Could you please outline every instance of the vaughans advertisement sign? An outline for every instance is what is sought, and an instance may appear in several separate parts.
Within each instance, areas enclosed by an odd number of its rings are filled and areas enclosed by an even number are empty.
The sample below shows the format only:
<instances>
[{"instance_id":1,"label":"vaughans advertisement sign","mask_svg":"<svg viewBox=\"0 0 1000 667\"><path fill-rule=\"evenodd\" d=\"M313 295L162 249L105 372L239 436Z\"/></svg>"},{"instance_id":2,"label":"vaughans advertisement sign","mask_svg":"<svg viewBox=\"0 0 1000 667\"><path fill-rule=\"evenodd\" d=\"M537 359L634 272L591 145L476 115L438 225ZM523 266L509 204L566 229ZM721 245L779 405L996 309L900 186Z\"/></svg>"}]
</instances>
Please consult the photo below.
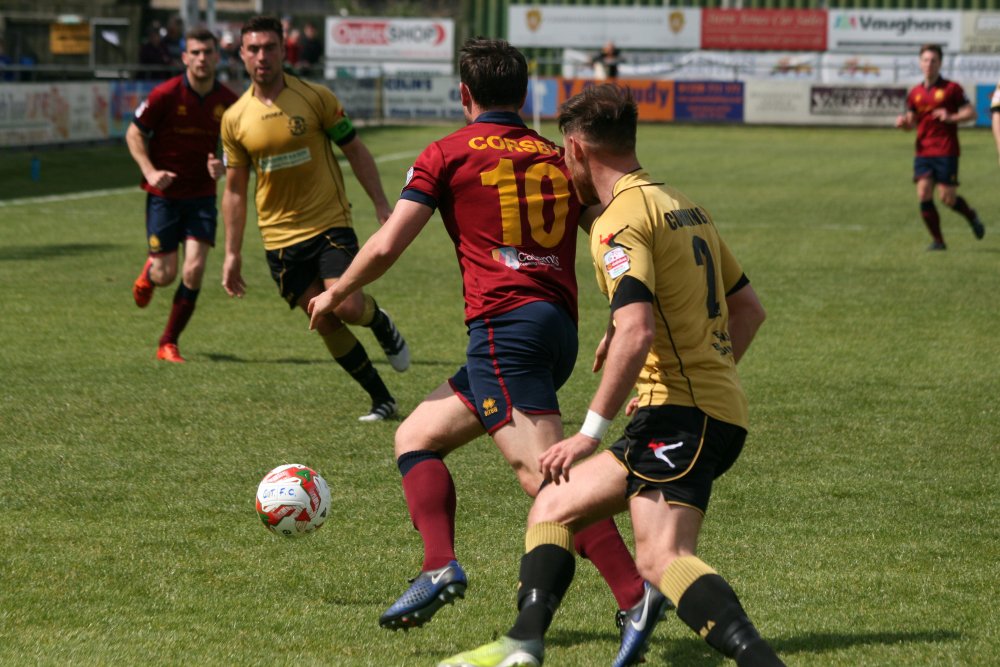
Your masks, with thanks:
<instances>
[{"instance_id":1,"label":"vaughans advertisement sign","mask_svg":"<svg viewBox=\"0 0 1000 667\"><path fill-rule=\"evenodd\" d=\"M938 44L947 52L957 52L961 45L961 13L956 11L866 11L862 10L842 11L831 10L828 19L828 51L909 53L916 57L920 46L926 43Z\"/></svg>"}]
</instances>

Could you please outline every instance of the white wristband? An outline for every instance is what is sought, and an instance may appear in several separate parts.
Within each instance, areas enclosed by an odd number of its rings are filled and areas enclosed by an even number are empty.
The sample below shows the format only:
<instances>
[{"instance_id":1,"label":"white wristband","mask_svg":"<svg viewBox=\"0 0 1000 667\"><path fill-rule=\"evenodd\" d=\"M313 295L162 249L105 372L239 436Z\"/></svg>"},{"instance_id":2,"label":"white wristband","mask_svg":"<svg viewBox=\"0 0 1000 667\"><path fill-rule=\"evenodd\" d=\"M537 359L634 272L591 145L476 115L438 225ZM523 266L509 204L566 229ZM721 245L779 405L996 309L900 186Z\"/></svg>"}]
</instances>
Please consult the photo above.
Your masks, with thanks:
<instances>
[{"instance_id":1,"label":"white wristband","mask_svg":"<svg viewBox=\"0 0 1000 667\"><path fill-rule=\"evenodd\" d=\"M605 435L612 424L612 420L607 419L598 413L592 410L588 410L585 420L579 432L586 436L600 441Z\"/></svg>"}]
</instances>

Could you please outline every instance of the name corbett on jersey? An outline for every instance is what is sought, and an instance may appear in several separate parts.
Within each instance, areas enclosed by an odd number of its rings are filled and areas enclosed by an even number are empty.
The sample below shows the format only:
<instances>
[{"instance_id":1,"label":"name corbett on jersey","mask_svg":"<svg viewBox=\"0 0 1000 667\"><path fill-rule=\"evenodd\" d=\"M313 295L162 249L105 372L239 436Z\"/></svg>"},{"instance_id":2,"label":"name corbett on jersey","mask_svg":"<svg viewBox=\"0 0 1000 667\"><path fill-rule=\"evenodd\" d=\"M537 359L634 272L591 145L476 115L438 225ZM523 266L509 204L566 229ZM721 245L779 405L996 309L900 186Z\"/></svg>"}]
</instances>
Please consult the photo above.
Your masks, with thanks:
<instances>
[{"instance_id":1,"label":"name corbett on jersey","mask_svg":"<svg viewBox=\"0 0 1000 667\"><path fill-rule=\"evenodd\" d=\"M471 138L467 144L474 150L485 150L489 149L517 153L536 153L544 155L550 155L559 153L555 146L536 139L523 139L519 141L509 138L493 135L485 137L481 136Z\"/></svg>"},{"instance_id":2,"label":"name corbett on jersey","mask_svg":"<svg viewBox=\"0 0 1000 667\"><path fill-rule=\"evenodd\" d=\"M703 225L710 224L710 220L705 212L697 207L690 209L682 209L666 212L664 215L665 220L671 230L676 230L683 227L693 227Z\"/></svg>"}]
</instances>

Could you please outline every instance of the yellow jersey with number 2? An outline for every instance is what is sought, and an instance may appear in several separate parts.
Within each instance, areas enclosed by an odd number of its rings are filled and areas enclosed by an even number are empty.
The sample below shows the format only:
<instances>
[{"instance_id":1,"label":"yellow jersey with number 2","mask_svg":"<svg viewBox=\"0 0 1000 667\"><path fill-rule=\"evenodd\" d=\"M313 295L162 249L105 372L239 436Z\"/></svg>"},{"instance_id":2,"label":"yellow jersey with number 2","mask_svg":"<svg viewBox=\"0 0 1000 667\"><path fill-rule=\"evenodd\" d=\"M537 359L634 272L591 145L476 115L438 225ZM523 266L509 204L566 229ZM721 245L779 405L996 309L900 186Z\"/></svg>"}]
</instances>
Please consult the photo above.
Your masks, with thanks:
<instances>
[{"instance_id":1,"label":"yellow jersey with number 2","mask_svg":"<svg viewBox=\"0 0 1000 667\"><path fill-rule=\"evenodd\" d=\"M681 193L661 183L654 183L641 169L623 176L614 187L614 199L592 225L590 247L600 288L611 302L622 280L628 275L643 283L653 296L652 306L655 323L655 336L636 386L640 407L670 404L695 407L721 421L748 428L747 401L736 371L728 330L727 292L745 280L739 263L722 240L708 213Z\"/></svg>"}]
</instances>

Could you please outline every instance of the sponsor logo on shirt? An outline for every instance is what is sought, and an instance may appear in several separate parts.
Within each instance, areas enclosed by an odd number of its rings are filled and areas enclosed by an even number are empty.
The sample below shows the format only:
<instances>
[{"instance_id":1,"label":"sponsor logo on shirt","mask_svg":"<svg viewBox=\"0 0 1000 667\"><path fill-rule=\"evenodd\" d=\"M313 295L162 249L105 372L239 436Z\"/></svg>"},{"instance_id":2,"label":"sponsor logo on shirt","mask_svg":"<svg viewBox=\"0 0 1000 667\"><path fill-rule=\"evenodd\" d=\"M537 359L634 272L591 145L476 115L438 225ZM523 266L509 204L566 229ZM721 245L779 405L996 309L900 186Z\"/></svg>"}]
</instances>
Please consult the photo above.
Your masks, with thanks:
<instances>
[{"instance_id":1,"label":"sponsor logo on shirt","mask_svg":"<svg viewBox=\"0 0 1000 667\"><path fill-rule=\"evenodd\" d=\"M603 259L604 269L609 278L614 279L628 272L630 268L630 259L623 247L614 247L605 253Z\"/></svg>"},{"instance_id":2,"label":"sponsor logo on shirt","mask_svg":"<svg viewBox=\"0 0 1000 667\"><path fill-rule=\"evenodd\" d=\"M259 170L266 173L297 166L311 162L311 155L308 148L304 148L299 150L288 153L264 157L259 162Z\"/></svg>"},{"instance_id":3,"label":"sponsor logo on shirt","mask_svg":"<svg viewBox=\"0 0 1000 667\"><path fill-rule=\"evenodd\" d=\"M492 251L492 255L495 261L499 262L512 269L517 270L523 267L536 267L541 266L550 267L561 270L559 257L555 255L538 256L531 253L525 252L509 246L496 248Z\"/></svg>"}]
</instances>

